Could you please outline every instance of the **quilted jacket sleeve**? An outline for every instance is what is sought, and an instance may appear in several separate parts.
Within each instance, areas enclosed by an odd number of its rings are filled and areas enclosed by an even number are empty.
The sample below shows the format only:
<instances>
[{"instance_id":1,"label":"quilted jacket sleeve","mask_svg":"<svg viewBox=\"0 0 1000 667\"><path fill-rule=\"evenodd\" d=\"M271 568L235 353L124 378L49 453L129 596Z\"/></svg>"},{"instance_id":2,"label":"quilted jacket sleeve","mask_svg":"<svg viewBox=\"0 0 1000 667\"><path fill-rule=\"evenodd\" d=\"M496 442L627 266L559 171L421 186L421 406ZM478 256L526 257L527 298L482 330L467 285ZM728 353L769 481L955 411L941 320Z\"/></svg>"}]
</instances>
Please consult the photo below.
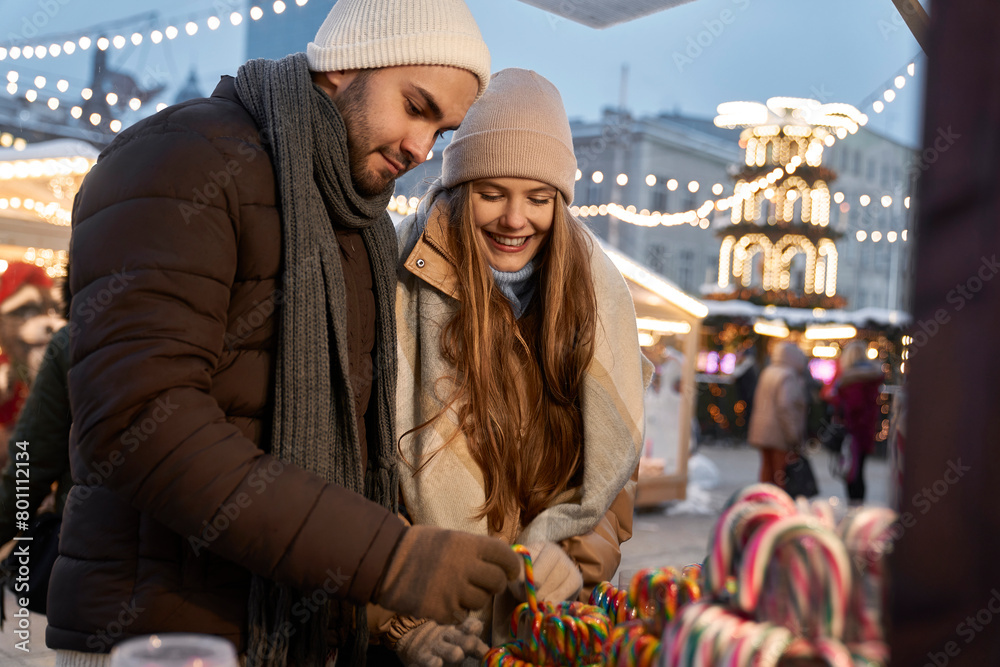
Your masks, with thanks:
<instances>
[{"instance_id":1,"label":"quilted jacket sleeve","mask_svg":"<svg viewBox=\"0 0 1000 667\"><path fill-rule=\"evenodd\" d=\"M75 422L72 450L76 482L107 487L137 509L181 535L197 551L206 548L258 574L307 590L323 586L333 575L338 593L358 603L367 602L404 527L393 514L360 496L305 470L271 458L229 421L211 392L213 373L219 364L227 329L227 308L236 271L242 193L268 185L254 180L256 161L269 158L253 140L196 131L184 123L166 121L113 144L90 173L75 203L71 253L72 337L69 389ZM263 385L249 391L271 392Z\"/></svg>"}]
</instances>

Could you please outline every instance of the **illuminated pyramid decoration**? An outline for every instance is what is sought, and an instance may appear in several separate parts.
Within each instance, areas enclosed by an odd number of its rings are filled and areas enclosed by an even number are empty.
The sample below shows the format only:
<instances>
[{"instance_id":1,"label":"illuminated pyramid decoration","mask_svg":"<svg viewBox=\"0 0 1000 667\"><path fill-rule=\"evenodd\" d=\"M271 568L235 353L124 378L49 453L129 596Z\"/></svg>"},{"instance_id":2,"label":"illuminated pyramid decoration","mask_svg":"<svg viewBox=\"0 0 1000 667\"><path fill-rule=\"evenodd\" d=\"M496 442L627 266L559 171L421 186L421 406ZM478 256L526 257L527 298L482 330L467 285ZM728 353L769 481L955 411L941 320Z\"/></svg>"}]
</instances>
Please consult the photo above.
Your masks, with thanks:
<instances>
[{"instance_id":1,"label":"illuminated pyramid decoration","mask_svg":"<svg viewBox=\"0 0 1000 667\"><path fill-rule=\"evenodd\" d=\"M745 127L740 137L740 146L745 149L745 165L741 165L736 176L730 225L720 231L721 241L718 282L719 289L732 290L732 298L744 298L748 293L757 296L761 302L785 305L836 307L842 299L836 297L838 256L835 240L842 235L829 228L831 200L829 185L837 175L821 164L824 149L866 123L868 118L851 105L837 103L825 104L809 99L775 97L763 104L750 102L730 102L719 105L715 125L727 128ZM804 255L803 281L793 281L793 263L798 254Z\"/></svg>"}]
</instances>

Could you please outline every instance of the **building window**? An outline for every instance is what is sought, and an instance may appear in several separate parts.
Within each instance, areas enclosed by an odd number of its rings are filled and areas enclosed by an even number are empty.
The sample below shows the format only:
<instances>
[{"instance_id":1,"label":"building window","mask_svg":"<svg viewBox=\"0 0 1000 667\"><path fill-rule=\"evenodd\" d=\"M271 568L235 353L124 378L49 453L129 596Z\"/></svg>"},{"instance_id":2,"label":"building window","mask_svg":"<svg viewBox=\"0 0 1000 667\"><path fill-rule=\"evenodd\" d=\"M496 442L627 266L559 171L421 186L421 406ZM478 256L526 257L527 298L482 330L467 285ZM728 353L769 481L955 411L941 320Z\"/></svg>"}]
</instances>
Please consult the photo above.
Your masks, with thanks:
<instances>
[{"instance_id":1,"label":"building window","mask_svg":"<svg viewBox=\"0 0 1000 667\"><path fill-rule=\"evenodd\" d=\"M652 206L652 210L664 213L668 212L667 209L667 190L663 187L657 187L654 191Z\"/></svg>"},{"instance_id":2,"label":"building window","mask_svg":"<svg viewBox=\"0 0 1000 667\"><path fill-rule=\"evenodd\" d=\"M666 275L668 264L668 255L666 247L661 244L654 244L649 247L647 259L647 264L653 271L662 275Z\"/></svg>"},{"instance_id":3,"label":"building window","mask_svg":"<svg viewBox=\"0 0 1000 667\"><path fill-rule=\"evenodd\" d=\"M853 173L860 176L862 171L862 157L860 151L854 151L853 156Z\"/></svg>"},{"instance_id":4,"label":"building window","mask_svg":"<svg viewBox=\"0 0 1000 667\"><path fill-rule=\"evenodd\" d=\"M688 192L685 197L682 211L688 211L692 210L697 209L698 205L697 198L697 194Z\"/></svg>"},{"instance_id":5,"label":"building window","mask_svg":"<svg viewBox=\"0 0 1000 667\"><path fill-rule=\"evenodd\" d=\"M599 205L604 202L600 202L601 192L601 184L591 182L588 184L587 191L587 200L589 204L594 204Z\"/></svg>"},{"instance_id":6,"label":"building window","mask_svg":"<svg viewBox=\"0 0 1000 667\"><path fill-rule=\"evenodd\" d=\"M688 291L693 291L693 281L695 253L691 250L683 250L680 255L680 268L679 281L684 289Z\"/></svg>"}]
</instances>

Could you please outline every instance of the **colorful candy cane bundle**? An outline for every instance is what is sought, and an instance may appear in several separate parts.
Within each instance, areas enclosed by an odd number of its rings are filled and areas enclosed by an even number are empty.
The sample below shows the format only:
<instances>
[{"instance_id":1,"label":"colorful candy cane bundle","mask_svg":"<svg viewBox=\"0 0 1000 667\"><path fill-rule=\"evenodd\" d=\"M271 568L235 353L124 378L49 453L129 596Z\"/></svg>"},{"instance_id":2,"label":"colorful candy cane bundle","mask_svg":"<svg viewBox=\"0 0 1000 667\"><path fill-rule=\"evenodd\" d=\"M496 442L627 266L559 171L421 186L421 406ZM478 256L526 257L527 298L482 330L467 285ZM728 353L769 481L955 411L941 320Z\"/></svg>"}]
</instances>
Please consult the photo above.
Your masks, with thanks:
<instances>
[{"instance_id":1,"label":"colorful candy cane bundle","mask_svg":"<svg viewBox=\"0 0 1000 667\"><path fill-rule=\"evenodd\" d=\"M795 502L775 486L754 485L737 492L726 505L710 537L710 551L703 570L703 581L708 601L688 606L664 632L659 664L664 666L775 665L783 658L818 658L835 667L885 664L887 654L880 627L882 560L894 514L889 510L869 509L851 513L836 528L832 508L826 503Z\"/></svg>"},{"instance_id":2,"label":"colorful candy cane bundle","mask_svg":"<svg viewBox=\"0 0 1000 667\"><path fill-rule=\"evenodd\" d=\"M610 582L601 582L593 589L590 599L590 604L599 607L606 613L613 624L618 625L637 619L635 607L628 604L628 590L615 588Z\"/></svg>"},{"instance_id":3,"label":"colorful candy cane bundle","mask_svg":"<svg viewBox=\"0 0 1000 667\"><path fill-rule=\"evenodd\" d=\"M857 584L853 587L848 605L848 622L845 631L845 639L855 650L873 661L884 662L888 657L882 629L881 609L884 583L884 557L891 550L896 513L888 508L862 508L847 515L838 527L838 532L850 555L853 576Z\"/></svg>"},{"instance_id":4,"label":"colorful candy cane bundle","mask_svg":"<svg viewBox=\"0 0 1000 667\"><path fill-rule=\"evenodd\" d=\"M679 572L674 568L649 568L636 573L632 579L623 605L628 611L629 620L615 626L609 639L607 664L625 667L647 667L658 662L660 654L660 638L667 624L677 616L679 610L701 598L700 565L689 565ZM596 588L591 601L601 602L602 595Z\"/></svg>"},{"instance_id":5,"label":"colorful candy cane bundle","mask_svg":"<svg viewBox=\"0 0 1000 667\"><path fill-rule=\"evenodd\" d=\"M525 559L527 601L514 612L511 630L519 640L491 651L484 662L489 667L531 667L535 665L600 665L610 667L775 667L784 659L818 660L834 667L878 667L889 662L881 626L881 605L884 577L883 555L890 550L895 513L882 507L853 510L838 524L830 503L793 500L777 487L757 483L736 493L726 504L710 536L709 553L702 567L646 569L634 575L628 590L620 590L605 582L594 588L590 603L538 603L529 553L522 547L514 547Z\"/></svg>"},{"instance_id":6,"label":"colorful candy cane bundle","mask_svg":"<svg viewBox=\"0 0 1000 667\"><path fill-rule=\"evenodd\" d=\"M608 615L598 607L576 602L551 603L538 601L530 553L523 546L515 545L514 550L524 558L527 601L516 609L512 617L512 632L518 639L511 643L492 649L484 659L484 664L490 667L529 667L533 665L563 665L568 666L603 665L605 650L611 625Z\"/></svg>"}]
</instances>

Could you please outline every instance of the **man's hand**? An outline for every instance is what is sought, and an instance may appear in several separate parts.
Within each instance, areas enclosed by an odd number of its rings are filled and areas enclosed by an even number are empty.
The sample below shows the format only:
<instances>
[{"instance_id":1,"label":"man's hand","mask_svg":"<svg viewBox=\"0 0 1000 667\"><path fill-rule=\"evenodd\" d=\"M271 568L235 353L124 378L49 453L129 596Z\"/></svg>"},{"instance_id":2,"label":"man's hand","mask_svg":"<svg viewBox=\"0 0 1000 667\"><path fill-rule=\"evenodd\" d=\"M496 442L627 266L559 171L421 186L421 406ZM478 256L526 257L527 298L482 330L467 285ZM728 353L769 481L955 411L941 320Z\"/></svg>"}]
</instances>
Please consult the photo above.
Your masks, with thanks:
<instances>
[{"instance_id":1,"label":"man's hand","mask_svg":"<svg viewBox=\"0 0 1000 667\"><path fill-rule=\"evenodd\" d=\"M430 619L443 624L454 623L465 618L470 610L480 609L490 603L492 597L504 589L508 581L516 578L520 570L520 559L507 544L495 538L419 525L406 530L386 568L381 584L373 598L373 602L401 614Z\"/></svg>"}]
</instances>

